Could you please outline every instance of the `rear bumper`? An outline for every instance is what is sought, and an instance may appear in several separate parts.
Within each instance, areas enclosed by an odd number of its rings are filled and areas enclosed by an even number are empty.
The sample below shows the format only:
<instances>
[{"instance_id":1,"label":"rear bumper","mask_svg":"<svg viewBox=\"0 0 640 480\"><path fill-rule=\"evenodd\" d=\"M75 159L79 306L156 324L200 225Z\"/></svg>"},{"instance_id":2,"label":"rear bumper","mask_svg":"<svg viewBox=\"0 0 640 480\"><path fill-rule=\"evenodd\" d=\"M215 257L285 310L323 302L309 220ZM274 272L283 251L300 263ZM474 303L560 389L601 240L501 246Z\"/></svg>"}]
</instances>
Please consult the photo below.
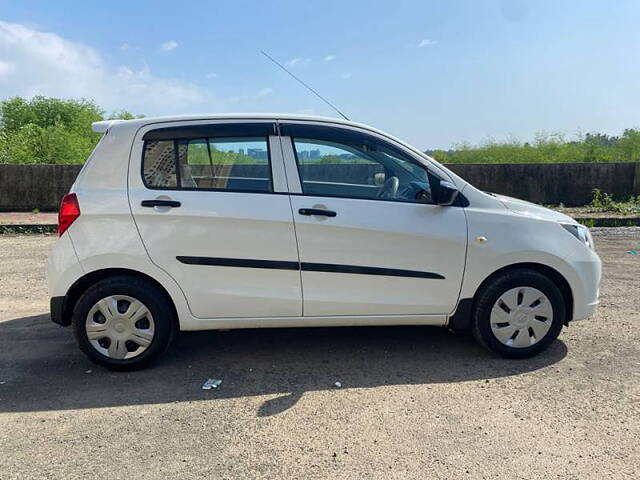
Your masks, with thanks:
<instances>
[{"instance_id":1,"label":"rear bumper","mask_svg":"<svg viewBox=\"0 0 640 480\"><path fill-rule=\"evenodd\" d=\"M61 296L56 297L52 297L50 300L50 316L52 321L57 324L63 326L69 326L71 322L70 319L65 318L64 313L64 307L65 297Z\"/></svg>"}]
</instances>

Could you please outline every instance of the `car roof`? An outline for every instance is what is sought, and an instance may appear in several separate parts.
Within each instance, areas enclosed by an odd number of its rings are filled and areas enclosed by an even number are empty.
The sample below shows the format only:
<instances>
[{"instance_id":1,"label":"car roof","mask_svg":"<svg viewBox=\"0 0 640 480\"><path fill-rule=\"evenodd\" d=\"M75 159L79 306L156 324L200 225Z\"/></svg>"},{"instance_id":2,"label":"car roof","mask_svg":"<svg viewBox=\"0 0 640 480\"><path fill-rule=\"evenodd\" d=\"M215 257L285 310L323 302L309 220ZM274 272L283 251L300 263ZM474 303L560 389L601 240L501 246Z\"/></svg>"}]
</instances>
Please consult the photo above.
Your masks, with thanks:
<instances>
[{"instance_id":1,"label":"car roof","mask_svg":"<svg viewBox=\"0 0 640 480\"><path fill-rule=\"evenodd\" d=\"M227 113L219 114L203 114L160 116L145 117L137 119L125 120L109 120L94 122L92 124L92 128L94 132L104 133L111 127L115 125L131 127L136 129L142 126L157 123L180 121L215 120L273 120L312 121L347 125L366 128L370 130L378 131L369 126L341 118L287 113Z\"/></svg>"}]
</instances>

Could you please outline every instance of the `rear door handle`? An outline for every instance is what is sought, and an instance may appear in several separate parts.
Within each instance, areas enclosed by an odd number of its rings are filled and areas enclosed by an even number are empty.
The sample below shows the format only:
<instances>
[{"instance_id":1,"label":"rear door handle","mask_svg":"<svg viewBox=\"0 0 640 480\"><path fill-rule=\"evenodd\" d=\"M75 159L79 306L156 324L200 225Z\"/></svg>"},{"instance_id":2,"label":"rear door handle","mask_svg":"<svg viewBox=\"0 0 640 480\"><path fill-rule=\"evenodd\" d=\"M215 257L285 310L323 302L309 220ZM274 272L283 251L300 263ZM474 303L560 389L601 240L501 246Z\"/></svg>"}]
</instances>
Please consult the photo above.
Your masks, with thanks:
<instances>
[{"instance_id":1,"label":"rear door handle","mask_svg":"<svg viewBox=\"0 0 640 480\"><path fill-rule=\"evenodd\" d=\"M302 208L300 209L299 210L299 214L309 216L316 215L320 216L335 217L337 215L335 211L321 209L309 208Z\"/></svg>"},{"instance_id":2,"label":"rear door handle","mask_svg":"<svg viewBox=\"0 0 640 480\"><path fill-rule=\"evenodd\" d=\"M181 202L172 200L166 200L157 199L153 200L144 200L140 203L142 207L165 207L176 208L181 206Z\"/></svg>"}]
</instances>

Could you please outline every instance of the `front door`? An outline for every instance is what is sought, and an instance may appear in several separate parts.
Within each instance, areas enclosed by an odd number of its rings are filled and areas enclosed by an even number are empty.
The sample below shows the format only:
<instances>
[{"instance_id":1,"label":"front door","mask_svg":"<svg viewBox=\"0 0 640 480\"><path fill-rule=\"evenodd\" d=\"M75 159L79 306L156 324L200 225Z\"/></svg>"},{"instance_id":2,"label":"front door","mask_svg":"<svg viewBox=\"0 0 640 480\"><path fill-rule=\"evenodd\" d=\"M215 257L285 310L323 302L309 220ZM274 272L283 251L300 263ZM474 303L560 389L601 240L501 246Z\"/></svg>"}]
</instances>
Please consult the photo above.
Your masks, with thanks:
<instances>
[{"instance_id":1,"label":"front door","mask_svg":"<svg viewBox=\"0 0 640 480\"><path fill-rule=\"evenodd\" d=\"M297 250L289 200L278 172L282 171L281 151L273 122L238 123L221 122L205 124L183 122L144 128L134 140L129 177L129 196L131 209L142 240L152 261L175 279L185 294L192 314L199 318L262 317L301 316L302 302Z\"/></svg>"},{"instance_id":2,"label":"front door","mask_svg":"<svg viewBox=\"0 0 640 480\"><path fill-rule=\"evenodd\" d=\"M295 158L295 166L288 169L299 171L299 192L291 197L302 272L304 316L443 314L453 311L458 299L464 269L467 237L464 208L438 206L431 200L431 191L439 180L418 159L399 147L378 137L355 129L298 124L283 124L281 128L285 159Z\"/></svg>"}]
</instances>

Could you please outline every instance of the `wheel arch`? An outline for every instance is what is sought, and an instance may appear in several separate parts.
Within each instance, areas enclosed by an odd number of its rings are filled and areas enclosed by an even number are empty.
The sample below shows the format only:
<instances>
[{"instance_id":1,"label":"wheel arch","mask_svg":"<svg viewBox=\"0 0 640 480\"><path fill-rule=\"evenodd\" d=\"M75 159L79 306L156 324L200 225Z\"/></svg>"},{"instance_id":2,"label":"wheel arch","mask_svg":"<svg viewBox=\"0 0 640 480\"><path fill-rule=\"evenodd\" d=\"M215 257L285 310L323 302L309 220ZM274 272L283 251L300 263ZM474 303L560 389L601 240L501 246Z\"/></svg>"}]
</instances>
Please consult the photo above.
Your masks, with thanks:
<instances>
[{"instance_id":1,"label":"wheel arch","mask_svg":"<svg viewBox=\"0 0 640 480\"><path fill-rule=\"evenodd\" d=\"M86 274L81 277L72 284L64 298L61 317L62 325L67 326L71 324L71 317L76 304L81 295L90 287L96 283L107 278L118 276L127 276L139 278L151 284L159 290L166 297L173 309L173 317L176 329L180 329L176 305L168 291L162 284L152 277L144 273L135 270L123 268L107 268L93 271Z\"/></svg>"},{"instance_id":2,"label":"wheel arch","mask_svg":"<svg viewBox=\"0 0 640 480\"><path fill-rule=\"evenodd\" d=\"M563 325L568 326L570 320L573 316L574 303L573 294L569 283L563 275L555 269L544 264L532 262L523 262L504 266L493 272L484 279L477 288L471 298L461 298L458 303L455 313L450 317L448 324L450 329L463 331L470 330L471 324L471 318L478 295L492 280L506 272L519 269L528 269L536 271L544 275L556 284L562 294L566 309L566 313Z\"/></svg>"}]
</instances>

